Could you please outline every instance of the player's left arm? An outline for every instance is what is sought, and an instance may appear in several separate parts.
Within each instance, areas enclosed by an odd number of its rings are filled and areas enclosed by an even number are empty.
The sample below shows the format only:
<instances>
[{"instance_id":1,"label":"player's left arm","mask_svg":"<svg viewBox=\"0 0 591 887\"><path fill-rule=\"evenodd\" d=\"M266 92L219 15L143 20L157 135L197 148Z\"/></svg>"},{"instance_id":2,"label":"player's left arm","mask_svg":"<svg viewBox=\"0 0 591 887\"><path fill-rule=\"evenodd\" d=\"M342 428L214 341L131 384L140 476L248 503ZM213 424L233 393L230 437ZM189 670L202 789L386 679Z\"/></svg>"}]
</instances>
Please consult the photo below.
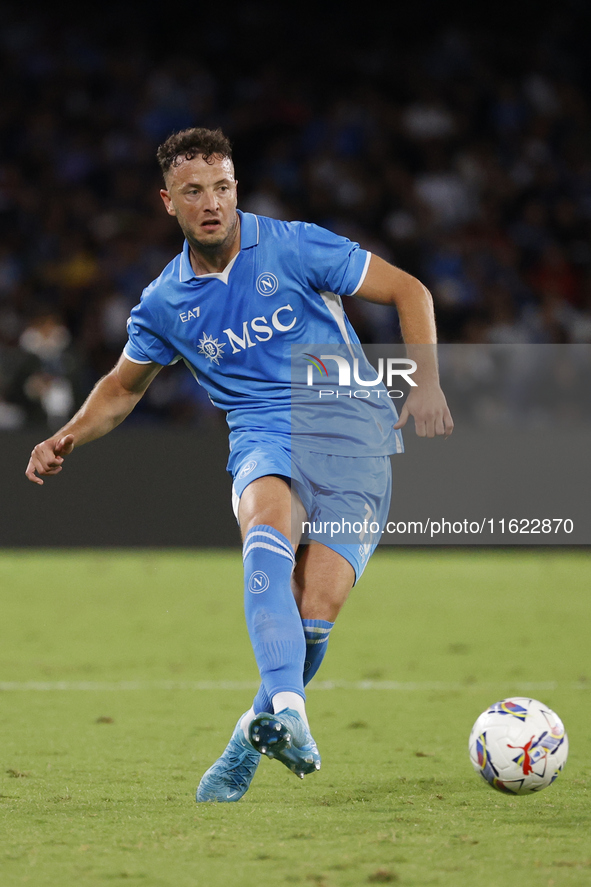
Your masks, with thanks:
<instances>
[{"instance_id":1,"label":"player's left arm","mask_svg":"<svg viewBox=\"0 0 591 887\"><path fill-rule=\"evenodd\" d=\"M417 370L413 377L418 386L412 388L401 410L399 420L395 427L401 429L412 415L418 436L433 437L437 435L449 436L452 432L454 425L445 397L440 386L436 350L437 336L432 296L426 287L416 278L372 254L365 278L355 296L372 302L395 306L398 312L401 330L409 357L417 361Z\"/></svg>"}]
</instances>

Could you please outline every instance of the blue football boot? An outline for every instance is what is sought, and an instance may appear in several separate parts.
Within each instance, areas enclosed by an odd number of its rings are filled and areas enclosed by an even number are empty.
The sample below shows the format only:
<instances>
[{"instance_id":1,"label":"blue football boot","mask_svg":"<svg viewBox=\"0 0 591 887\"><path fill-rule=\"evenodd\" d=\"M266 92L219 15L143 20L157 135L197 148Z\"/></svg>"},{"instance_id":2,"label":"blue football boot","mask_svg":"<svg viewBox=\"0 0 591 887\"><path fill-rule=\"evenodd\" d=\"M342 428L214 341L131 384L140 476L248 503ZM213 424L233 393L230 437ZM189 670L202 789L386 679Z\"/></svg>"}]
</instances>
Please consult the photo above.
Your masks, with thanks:
<instances>
[{"instance_id":1,"label":"blue football boot","mask_svg":"<svg viewBox=\"0 0 591 887\"><path fill-rule=\"evenodd\" d=\"M277 714L262 713L255 717L249 728L249 736L252 746L262 754L278 760L301 778L320 769L321 761L317 746L304 721L296 710L287 708Z\"/></svg>"},{"instance_id":2,"label":"blue football boot","mask_svg":"<svg viewBox=\"0 0 591 887\"><path fill-rule=\"evenodd\" d=\"M214 801L221 802L236 802L247 792L261 759L261 755L246 739L240 725L244 714L239 720L228 744L223 754L204 774L199 784L196 794L196 802Z\"/></svg>"}]
</instances>

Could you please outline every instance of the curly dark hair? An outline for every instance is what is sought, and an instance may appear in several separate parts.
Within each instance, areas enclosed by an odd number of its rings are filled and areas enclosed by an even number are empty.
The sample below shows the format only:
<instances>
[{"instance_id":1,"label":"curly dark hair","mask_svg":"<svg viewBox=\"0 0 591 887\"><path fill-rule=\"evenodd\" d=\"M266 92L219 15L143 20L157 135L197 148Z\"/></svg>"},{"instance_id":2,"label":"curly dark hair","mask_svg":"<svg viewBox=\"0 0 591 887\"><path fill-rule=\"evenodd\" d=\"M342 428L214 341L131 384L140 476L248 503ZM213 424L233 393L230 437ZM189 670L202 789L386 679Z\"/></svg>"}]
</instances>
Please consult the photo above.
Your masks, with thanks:
<instances>
[{"instance_id":1,"label":"curly dark hair","mask_svg":"<svg viewBox=\"0 0 591 887\"><path fill-rule=\"evenodd\" d=\"M212 162L216 155L232 160L232 151L230 142L221 129L212 130L200 127L194 127L174 133L167 138L157 149L157 158L163 174L165 178L171 168L178 166L184 160L191 160L201 155L206 162Z\"/></svg>"}]
</instances>

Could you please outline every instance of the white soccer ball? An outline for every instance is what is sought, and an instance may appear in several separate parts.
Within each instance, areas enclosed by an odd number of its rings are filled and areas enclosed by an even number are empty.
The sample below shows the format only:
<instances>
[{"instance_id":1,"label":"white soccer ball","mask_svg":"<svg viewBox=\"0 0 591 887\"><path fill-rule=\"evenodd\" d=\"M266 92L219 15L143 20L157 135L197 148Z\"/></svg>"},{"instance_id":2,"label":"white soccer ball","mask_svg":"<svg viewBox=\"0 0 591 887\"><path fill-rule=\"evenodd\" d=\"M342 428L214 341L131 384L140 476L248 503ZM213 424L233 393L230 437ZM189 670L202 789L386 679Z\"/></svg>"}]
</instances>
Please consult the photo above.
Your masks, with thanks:
<instances>
[{"instance_id":1,"label":"white soccer ball","mask_svg":"<svg viewBox=\"0 0 591 887\"><path fill-rule=\"evenodd\" d=\"M553 782L564 767L568 754L568 738L561 720L554 712L541 702L527 697L512 697L493 704L477 719L470 734L469 745L470 758L475 769L491 786L500 791L511 794L527 794L542 790Z\"/></svg>"}]
</instances>

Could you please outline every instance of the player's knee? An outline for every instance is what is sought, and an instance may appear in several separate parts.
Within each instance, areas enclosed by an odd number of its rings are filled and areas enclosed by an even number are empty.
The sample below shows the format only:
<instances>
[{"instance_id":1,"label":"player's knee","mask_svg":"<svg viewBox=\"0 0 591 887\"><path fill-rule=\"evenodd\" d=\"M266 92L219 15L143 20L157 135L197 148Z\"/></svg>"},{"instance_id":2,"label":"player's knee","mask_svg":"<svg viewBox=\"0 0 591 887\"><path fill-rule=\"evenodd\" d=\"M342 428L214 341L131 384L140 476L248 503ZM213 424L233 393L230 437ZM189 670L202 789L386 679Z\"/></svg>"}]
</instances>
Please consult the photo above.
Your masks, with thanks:
<instances>
[{"instance_id":1,"label":"player's knee","mask_svg":"<svg viewBox=\"0 0 591 887\"><path fill-rule=\"evenodd\" d=\"M333 586L327 585L320 587L314 584L301 590L300 603L300 612L303 619L320 619L330 622L334 622L345 603L352 585L341 584Z\"/></svg>"},{"instance_id":2,"label":"player's knee","mask_svg":"<svg viewBox=\"0 0 591 887\"><path fill-rule=\"evenodd\" d=\"M271 527L289 539L290 537L290 520L280 513L271 508L261 508L246 514L240 518L240 526L243 540L253 527L262 526Z\"/></svg>"}]
</instances>

